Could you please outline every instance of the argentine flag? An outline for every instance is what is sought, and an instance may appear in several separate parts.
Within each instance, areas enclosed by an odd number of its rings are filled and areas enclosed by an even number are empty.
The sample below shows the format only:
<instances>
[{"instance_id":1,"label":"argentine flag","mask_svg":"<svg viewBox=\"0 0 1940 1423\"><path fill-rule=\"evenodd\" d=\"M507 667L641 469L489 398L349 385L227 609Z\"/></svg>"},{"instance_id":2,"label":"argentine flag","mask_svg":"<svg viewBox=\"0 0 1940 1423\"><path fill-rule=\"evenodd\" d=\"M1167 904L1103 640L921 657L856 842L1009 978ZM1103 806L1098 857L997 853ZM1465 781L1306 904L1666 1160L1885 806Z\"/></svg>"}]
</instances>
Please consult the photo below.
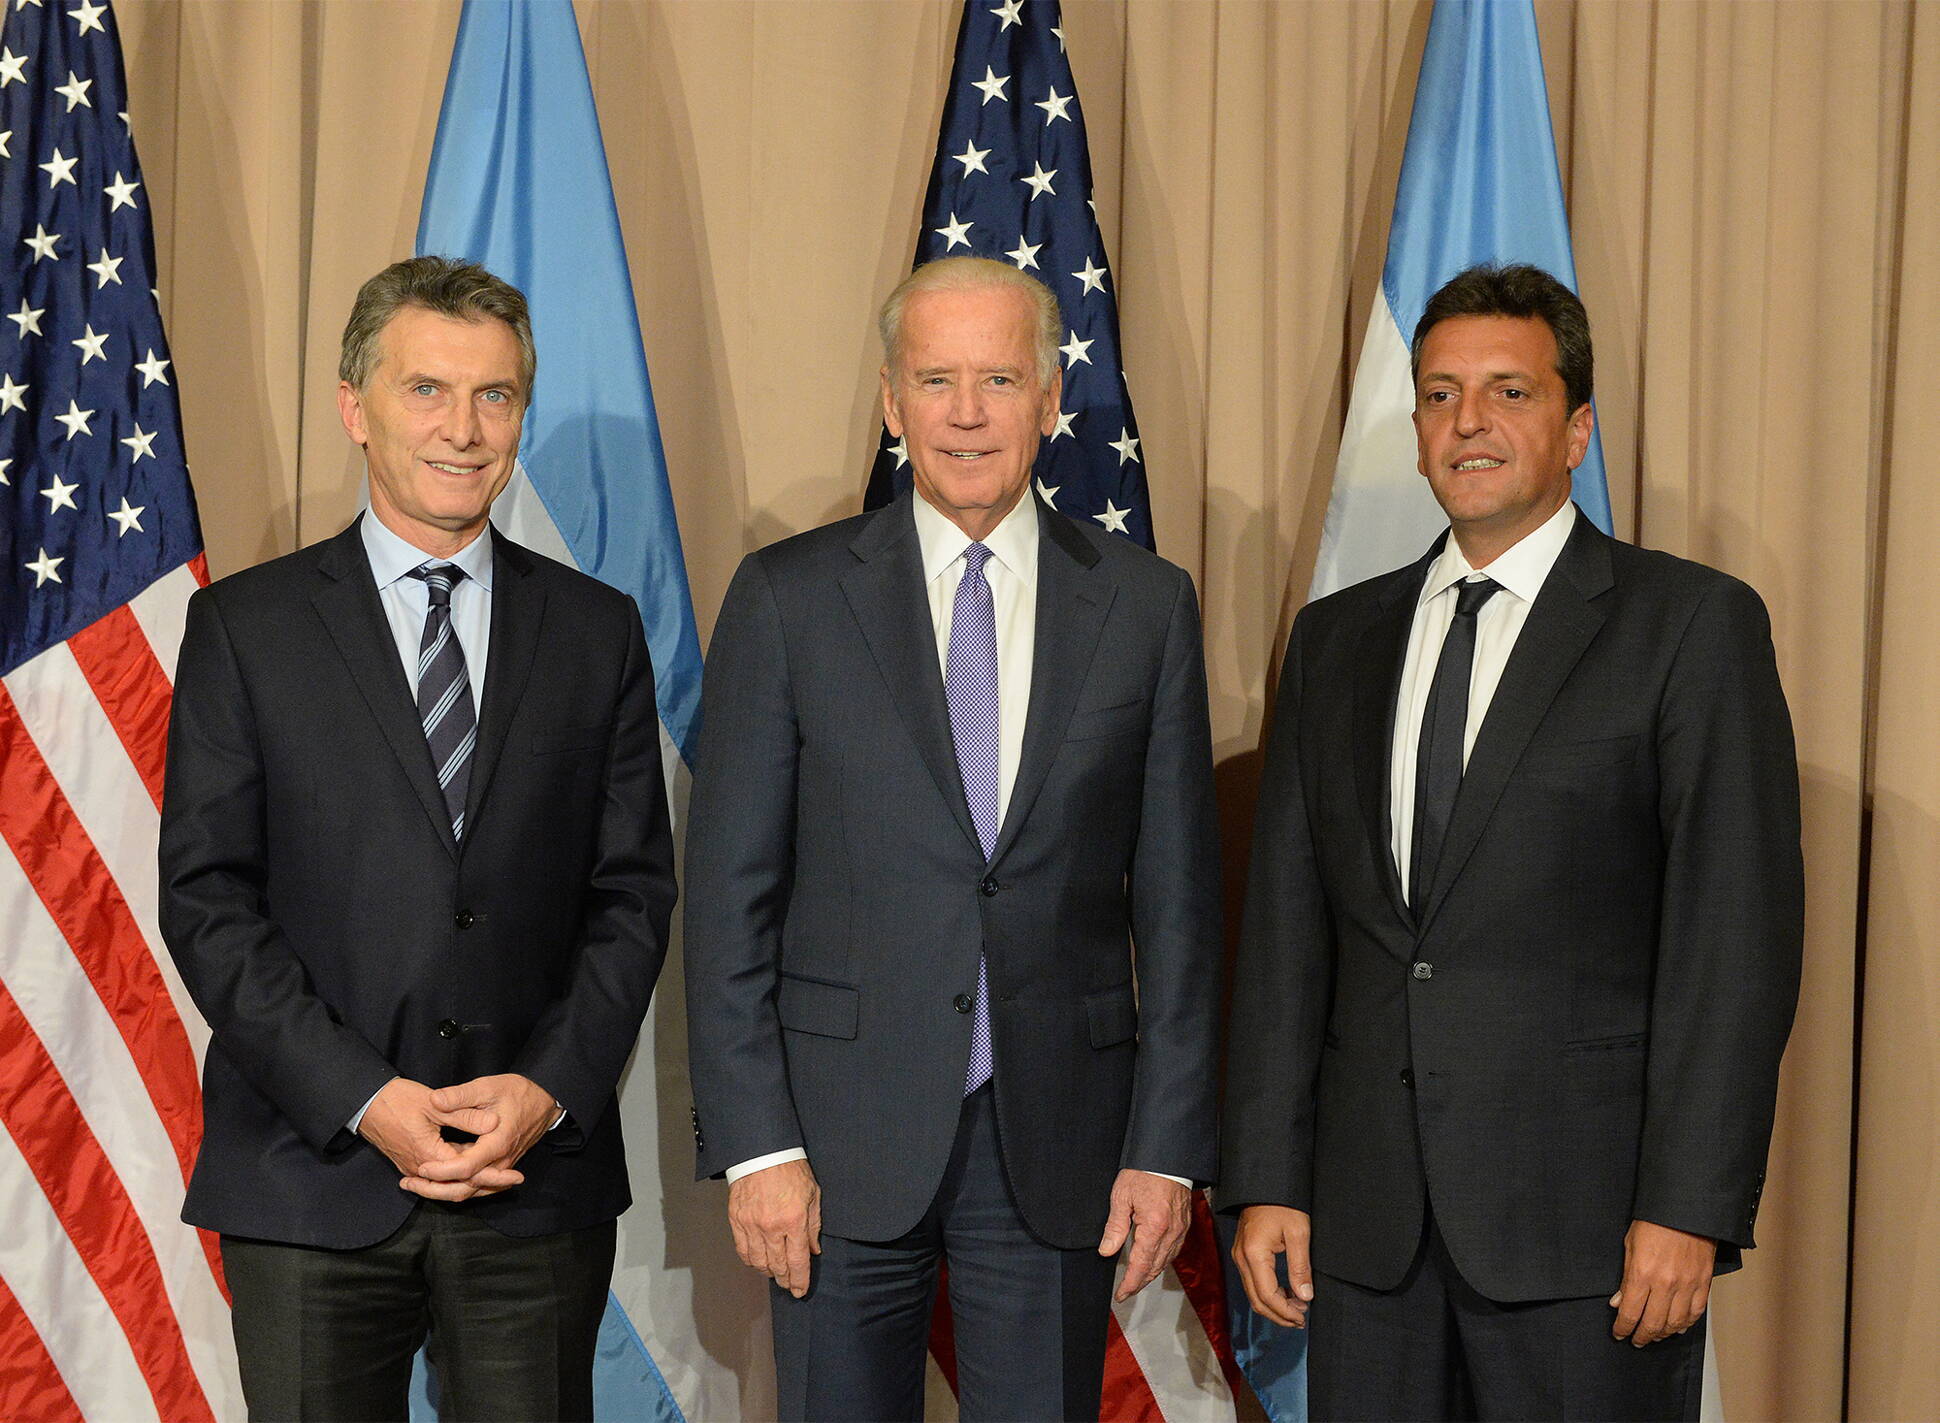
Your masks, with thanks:
<instances>
[{"instance_id":1,"label":"argentine flag","mask_svg":"<svg viewBox=\"0 0 1940 1423\"><path fill-rule=\"evenodd\" d=\"M677 846L680 842L702 671L700 649L624 247L579 33L570 0L467 0L460 20L423 200L417 251L475 260L521 289L529 300L539 365L516 474L494 507L494 519L513 539L632 594L643 616L653 667ZM773 1412L760 1372L744 1366L767 1355L767 1312L761 1279L735 1260L719 1191L692 1181L685 1031L676 941L620 1095L635 1204L621 1220L613 1292L601 1333L595 1380L597 1416L653 1423Z\"/></svg>"},{"instance_id":2,"label":"argentine flag","mask_svg":"<svg viewBox=\"0 0 1940 1423\"><path fill-rule=\"evenodd\" d=\"M1375 296L1356 373L1310 595L1313 599L1416 560L1447 523L1417 467L1409 344L1430 296L1459 271L1479 263L1527 263L1543 268L1573 289L1577 286L1532 0L1436 0L1424 49L1393 213L1382 283ZM1612 531L1600 438L1595 435L1574 477L1574 498L1598 528Z\"/></svg>"}]
</instances>

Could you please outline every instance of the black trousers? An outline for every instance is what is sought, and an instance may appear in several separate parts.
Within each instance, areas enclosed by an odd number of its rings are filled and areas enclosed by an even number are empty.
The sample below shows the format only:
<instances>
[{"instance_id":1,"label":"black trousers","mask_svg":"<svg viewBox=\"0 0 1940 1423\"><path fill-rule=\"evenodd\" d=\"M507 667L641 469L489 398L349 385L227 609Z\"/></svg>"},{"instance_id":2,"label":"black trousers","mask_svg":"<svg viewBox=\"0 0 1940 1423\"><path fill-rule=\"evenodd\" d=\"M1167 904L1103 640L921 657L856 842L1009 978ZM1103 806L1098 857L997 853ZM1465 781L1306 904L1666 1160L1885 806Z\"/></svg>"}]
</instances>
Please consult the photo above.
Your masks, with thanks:
<instances>
[{"instance_id":1,"label":"black trousers","mask_svg":"<svg viewBox=\"0 0 1940 1423\"><path fill-rule=\"evenodd\" d=\"M1114 1261L1091 1250L1060 1250L1033 1239L1016 1210L1001 1163L991 1088L984 1086L965 1100L953 1154L934 1203L914 1231L893 1241L867 1242L824 1235L808 1294L799 1300L771 1286L780 1418L787 1420L922 1420L926 1353L940 1261L948 1260L948 1290L957 1356L959 1416L965 1423L1000 1420L1098 1419Z\"/></svg>"},{"instance_id":2,"label":"black trousers","mask_svg":"<svg viewBox=\"0 0 1940 1423\"><path fill-rule=\"evenodd\" d=\"M529 1239L504 1235L459 1206L427 1201L388 1239L358 1250L332 1250L223 1236L221 1243L244 1393L251 1420L404 1420L413 1358L426 1340L437 1377L441 1415L446 1419L585 1420L592 1417L592 1362L615 1259L614 1223Z\"/></svg>"},{"instance_id":3,"label":"black trousers","mask_svg":"<svg viewBox=\"0 0 1940 1423\"><path fill-rule=\"evenodd\" d=\"M1507 1304L1487 1300L1461 1279L1431 1214L1415 1259L1401 1284L1392 1291L1376 1291L1317 1272L1309 1320L1309 1412L1315 1423L1331 1420L1698 1420L1705 1338L1703 1320L1688 1332L1640 1348L1611 1336L1615 1313L1604 1296Z\"/></svg>"}]
</instances>

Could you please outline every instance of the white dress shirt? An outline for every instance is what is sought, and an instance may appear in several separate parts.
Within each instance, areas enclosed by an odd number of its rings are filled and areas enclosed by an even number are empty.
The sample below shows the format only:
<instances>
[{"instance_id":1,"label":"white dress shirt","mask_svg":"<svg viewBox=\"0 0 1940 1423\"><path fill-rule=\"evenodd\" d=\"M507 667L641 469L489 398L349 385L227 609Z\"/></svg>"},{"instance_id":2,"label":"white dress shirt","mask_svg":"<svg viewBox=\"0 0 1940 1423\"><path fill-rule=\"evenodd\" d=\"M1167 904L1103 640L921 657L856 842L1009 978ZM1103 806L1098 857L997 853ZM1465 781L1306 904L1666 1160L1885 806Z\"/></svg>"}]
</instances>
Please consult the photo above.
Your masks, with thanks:
<instances>
[{"instance_id":1,"label":"white dress shirt","mask_svg":"<svg viewBox=\"0 0 1940 1423\"><path fill-rule=\"evenodd\" d=\"M1027 493L982 542L991 551L983 570L992 592L998 647L999 743L998 824L1003 825L1018 769L1029 705L1034 654L1039 533L1037 502ZM972 539L919 494L912 498L925 587L938 649L939 674L946 676L954 599L965 568L964 554ZM767 1167L807 1157L803 1148L789 1148L735 1164L724 1172L729 1183ZM1190 1187L1191 1181L1162 1173L1151 1173Z\"/></svg>"},{"instance_id":2,"label":"white dress shirt","mask_svg":"<svg viewBox=\"0 0 1940 1423\"><path fill-rule=\"evenodd\" d=\"M1567 502L1556 513L1478 573L1468 562L1452 533L1424 579L1414 614L1399 689L1391 755L1390 800L1391 846L1405 899L1409 893L1417 763L1422 721L1445 637L1453 619L1459 583L1487 576L1504 590L1492 596L1478 613L1463 751L1464 767L1530 609L1573 529L1578 514L1573 503Z\"/></svg>"}]
</instances>

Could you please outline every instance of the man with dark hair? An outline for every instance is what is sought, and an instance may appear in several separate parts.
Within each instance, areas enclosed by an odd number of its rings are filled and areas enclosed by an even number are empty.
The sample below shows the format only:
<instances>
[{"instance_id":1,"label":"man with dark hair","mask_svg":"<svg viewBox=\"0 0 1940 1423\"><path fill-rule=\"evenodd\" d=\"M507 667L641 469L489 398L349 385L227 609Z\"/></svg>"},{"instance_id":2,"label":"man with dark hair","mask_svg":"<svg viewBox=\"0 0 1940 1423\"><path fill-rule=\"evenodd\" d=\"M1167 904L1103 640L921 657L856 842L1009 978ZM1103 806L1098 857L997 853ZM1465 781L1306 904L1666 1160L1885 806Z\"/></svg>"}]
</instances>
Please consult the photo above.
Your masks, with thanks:
<instances>
[{"instance_id":1,"label":"man with dark hair","mask_svg":"<svg viewBox=\"0 0 1940 1423\"><path fill-rule=\"evenodd\" d=\"M1543 271L1513 267L1464 271L1432 298L1413 339L1419 465L1452 527L1417 563L1310 604L1296 620L1283 666L1261 797L1234 1002L1222 1164L1222 1208L1242 1210L1233 1253L1254 1308L1283 1325L1312 1324L1309 1376L1315 1418L1697 1418L1708 1286L1751 1246L1784 1044L1799 988L1803 912L1797 768L1764 605L1748 586L1706 567L1610 540L1568 498L1593 428L1589 332L1576 297Z\"/></svg>"},{"instance_id":2,"label":"man with dark hair","mask_svg":"<svg viewBox=\"0 0 1940 1423\"><path fill-rule=\"evenodd\" d=\"M211 1033L204 1074L204 1134L183 1218L220 1234L244 1390L252 1418L404 1419L412 1358L427 1336L449 1416L505 1419L590 1418L592 1357L613 1263L616 1218L630 1203L614 1093L663 960L675 887L649 656L632 599L493 532L487 512L513 473L535 362L521 293L476 265L424 256L395 264L364 285L345 331L338 401L346 432L365 450L371 509L335 538L210 585L190 601L175 690L161 831L162 930Z\"/></svg>"},{"instance_id":3,"label":"man with dark hair","mask_svg":"<svg viewBox=\"0 0 1940 1423\"><path fill-rule=\"evenodd\" d=\"M726 598L710 648L689 833L685 951L699 1172L729 1177L728 1216L742 1260L770 1276L781 1418L921 1420L930 1314L944 1260L955 1327L959 1413L966 1420L1097 1419L1116 1255L1126 1254L1120 1299L1149 1284L1180 1248L1193 1187L1213 1172L1220 887L1207 707L1194 589L1183 571L1032 496L1032 460L1059 413L1056 299L1009 263L960 256L923 265L884 303L882 407L907 450L915 488L885 508L777 543L745 559Z\"/></svg>"}]
</instances>

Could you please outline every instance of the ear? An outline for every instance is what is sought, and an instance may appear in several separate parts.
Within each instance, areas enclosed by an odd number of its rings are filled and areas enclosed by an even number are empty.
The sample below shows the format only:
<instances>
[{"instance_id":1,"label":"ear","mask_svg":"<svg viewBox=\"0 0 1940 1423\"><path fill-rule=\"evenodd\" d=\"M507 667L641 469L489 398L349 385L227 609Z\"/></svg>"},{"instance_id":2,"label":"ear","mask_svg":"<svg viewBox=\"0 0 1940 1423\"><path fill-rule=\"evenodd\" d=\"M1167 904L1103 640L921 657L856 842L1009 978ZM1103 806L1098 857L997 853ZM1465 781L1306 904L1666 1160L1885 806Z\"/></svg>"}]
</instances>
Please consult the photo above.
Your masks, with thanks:
<instances>
[{"instance_id":1,"label":"ear","mask_svg":"<svg viewBox=\"0 0 1940 1423\"><path fill-rule=\"evenodd\" d=\"M879 377L885 424L892 435L900 439L905 434L892 387L890 370L887 364L879 369Z\"/></svg>"},{"instance_id":2,"label":"ear","mask_svg":"<svg viewBox=\"0 0 1940 1423\"><path fill-rule=\"evenodd\" d=\"M1593 406L1587 401L1569 417L1567 448L1567 467L1572 471L1579 467L1586 456L1595 425Z\"/></svg>"},{"instance_id":3,"label":"ear","mask_svg":"<svg viewBox=\"0 0 1940 1423\"><path fill-rule=\"evenodd\" d=\"M1058 369L1054 372L1046 392L1040 426L1040 435L1050 437L1056 428L1061 408L1062 370Z\"/></svg>"},{"instance_id":4,"label":"ear","mask_svg":"<svg viewBox=\"0 0 1940 1423\"><path fill-rule=\"evenodd\" d=\"M360 394L348 381L340 381L337 393L337 401L341 419L347 434L357 446L365 446L368 442L368 434Z\"/></svg>"}]
</instances>

